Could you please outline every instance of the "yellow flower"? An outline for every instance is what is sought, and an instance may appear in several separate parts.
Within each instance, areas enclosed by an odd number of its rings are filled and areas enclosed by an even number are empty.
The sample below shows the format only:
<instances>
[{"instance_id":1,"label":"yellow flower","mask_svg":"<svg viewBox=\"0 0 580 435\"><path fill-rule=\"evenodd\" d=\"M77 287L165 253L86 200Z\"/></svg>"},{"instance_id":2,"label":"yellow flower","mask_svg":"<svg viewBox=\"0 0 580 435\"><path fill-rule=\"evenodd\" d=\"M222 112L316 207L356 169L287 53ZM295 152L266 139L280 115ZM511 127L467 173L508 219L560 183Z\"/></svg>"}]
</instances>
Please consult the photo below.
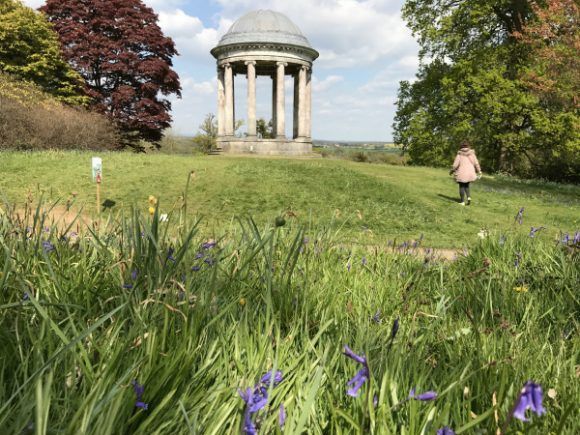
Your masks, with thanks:
<instances>
[{"instance_id":1,"label":"yellow flower","mask_svg":"<svg viewBox=\"0 0 580 435\"><path fill-rule=\"evenodd\" d=\"M149 207L149 213L150 215L154 215L155 211L155 207Z\"/></svg>"},{"instance_id":2,"label":"yellow flower","mask_svg":"<svg viewBox=\"0 0 580 435\"><path fill-rule=\"evenodd\" d=\"M518 292L519 293L526 293L530 290L529 289L527 285L522 285L520 286L514 287L514 291Z\"/></svg>"},{"instance_id":3,"label":"yellow flower","mask_svg":"<svg viewBox=\"0 0 580 435\"><path fill-rule=\"evenodd\" d=\"M157 198L151 195L150 195L148 199L149 204L151 207L155 207L153 206L157 205Z\"/></svg>"},{"instance_id":4,"label":"yellow flower","mask_svg":"<svg viewBox=\"0 0 580 435\"><path fill-rule=\"evenodd\" d=\"M241 298L239 301L239 303L241 306L245 306L246 302L246 299L245 298Z\"/></svg>"}]
</instances>

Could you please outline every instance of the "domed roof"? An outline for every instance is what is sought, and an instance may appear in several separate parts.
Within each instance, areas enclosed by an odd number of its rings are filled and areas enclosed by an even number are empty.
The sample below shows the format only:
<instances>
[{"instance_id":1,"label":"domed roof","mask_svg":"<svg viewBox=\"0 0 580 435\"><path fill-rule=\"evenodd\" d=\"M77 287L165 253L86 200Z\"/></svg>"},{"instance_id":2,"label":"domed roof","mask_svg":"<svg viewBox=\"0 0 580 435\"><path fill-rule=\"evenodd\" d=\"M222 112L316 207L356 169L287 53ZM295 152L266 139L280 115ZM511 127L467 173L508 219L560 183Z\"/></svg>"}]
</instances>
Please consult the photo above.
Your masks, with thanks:
<instances>
[{"instance_id":1,"label":"domed roof","mask_svg":"<svg viewBox=\"0 0 580 435\"><path fill-rule=\"evenodd\" d=\"M218 47L227 45L243 43L276 43L293 45L303 47L312 48L309 42L296 25L286 15L270 10L260 10L250 12L237 20L219 42Z\"/></svg>"}]
</instances>

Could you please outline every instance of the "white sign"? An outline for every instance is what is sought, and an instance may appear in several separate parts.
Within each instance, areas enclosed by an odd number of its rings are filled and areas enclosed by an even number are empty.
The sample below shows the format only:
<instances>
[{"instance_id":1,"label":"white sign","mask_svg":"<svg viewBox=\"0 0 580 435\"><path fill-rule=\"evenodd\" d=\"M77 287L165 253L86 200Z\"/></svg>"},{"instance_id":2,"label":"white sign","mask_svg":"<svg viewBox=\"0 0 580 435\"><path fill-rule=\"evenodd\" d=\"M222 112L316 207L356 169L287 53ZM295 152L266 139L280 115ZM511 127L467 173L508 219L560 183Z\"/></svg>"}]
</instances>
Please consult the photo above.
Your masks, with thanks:
<instances>
[{"instance_id":1,"label":"white sign","mask_svg":"<svg viewBox=\"0 0 580 435\"><path fill-rule=\"evenodd\" d=\"M100 182L100 181L102 177L102 159L98 157L93 157L92 160L92 173L93 181L96 182Z\"/></svg>"}]
</instances>

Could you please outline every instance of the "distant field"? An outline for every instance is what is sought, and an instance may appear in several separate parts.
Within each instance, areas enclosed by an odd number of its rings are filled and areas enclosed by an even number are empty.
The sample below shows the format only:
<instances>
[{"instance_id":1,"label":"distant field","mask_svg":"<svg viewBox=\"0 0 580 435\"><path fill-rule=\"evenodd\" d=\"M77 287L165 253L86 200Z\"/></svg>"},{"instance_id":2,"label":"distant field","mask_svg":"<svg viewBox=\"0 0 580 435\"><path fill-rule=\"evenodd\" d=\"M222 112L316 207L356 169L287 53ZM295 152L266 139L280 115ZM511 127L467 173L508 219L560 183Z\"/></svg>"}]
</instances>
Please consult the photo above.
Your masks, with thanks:
<instances>
[{"instance_id":1,"label":"distant field","mask_svg":"<svg viewBox=\"0 0 580 435\"><path fill-rule=\"evenodd\" d=\"M316 230L338 230L347 243L382 244L394 239L400 242L417 238L424 233L424 245L436 247L460 247L473 243L481 229L528 233L531 227L546 226L537 237L555 240L561 232L573 232L580 229L580 187L537 182L524 182L509 178L487 177L473 186L474 206L461 208L456 202L456 186L445 170L428 168L402 167L317 158L294 159L274 158L238 158L223 156L187 156L155 154L103 153L104 175L101 198L116 201L111 213L128 210L133 206L146 212L148 195L159 197L161 212L168 212L181 206L188 173L195 171L196 176L187 195L188 213L203 218L202 231L220 233L237 217L251 216L259 223L273 222L276 216L284 214L290 226L304 225ZM77 191L74 208L87 203L86 214L93 213L95 188L90 175L90 153L56 152L28 153L4 152L0 154L0 194L18 207L22 207L30 193L36 202L42 192L47 200L61 199L63 204ZM525 207L523 226L514 224L514 218L520 207Z\"/></svg>"}]
</instances>

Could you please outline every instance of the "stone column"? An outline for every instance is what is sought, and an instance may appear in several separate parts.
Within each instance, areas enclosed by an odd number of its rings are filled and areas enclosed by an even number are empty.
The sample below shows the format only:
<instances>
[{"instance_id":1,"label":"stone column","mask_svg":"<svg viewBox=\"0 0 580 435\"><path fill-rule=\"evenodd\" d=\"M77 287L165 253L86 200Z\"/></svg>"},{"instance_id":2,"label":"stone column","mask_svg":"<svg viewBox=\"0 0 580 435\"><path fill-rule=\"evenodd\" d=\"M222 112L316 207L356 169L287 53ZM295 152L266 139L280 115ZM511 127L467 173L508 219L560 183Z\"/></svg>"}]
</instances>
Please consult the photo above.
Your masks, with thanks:
<instances>
[{"instance_id":1,"label":"stone column","mask_svg":"<svg viewBox=\"0 0 580 435\"><path fill-rule=\"evenodd\" d=\"M234 109L234 89L233 72L231 64L224 64L225 76L225 123L224 132L225 136L230 136L230 137L234 135L234 116L235 118Z\"/></svg>"},{"instance_id":2,"label":"stone column","mask_svg":"<svg viewBox=\"0 0 580 435\"><path fill-rule=\"evenodd\" d=\"M273 83L272 90L272 133L274 138L278 137L277 136L277 77L275 73L272 77L272 85Z\"/></svg>"},{"instance_id":3,"label":"stone column","mask_svg":"<svg viewBox=\"0 0 580 435\"><path fill-rule=\"evenodd\" d=\"M285 138L285 68L287 64L283 62L277 62L277 77L276 90L277 88L276 96L277 108L276 112L277 126L276 130L277 138Z\"/></svg>"},{"instance_id":4,"label":"stone column","mask_svg":"<svg viewBox=\"0 0 580 435\"><path fill-rule=\"evenodd\" d=\"M307 133L306 132L306 118L307 110L306 105L307 101L306 96L307 66L302 66L299 71L299 125L298 138L305 138Z\"/></svg>"},{"instance_id":5,"label":"stone column","mask_svg":"<svg viewBox=\"0 0 580 435\"><path fill-rule=\"evenodd\" d=\"M224 81L225 77L224 70L222 67L218 67L218 137L223 137L225 134L225 85Z\"/></svg>"},{"instance_id":6,"label":"stone column","mask_svg":"<svg viewBox=\"0 0 580 435\"><path fill-rule=\"evenodd\" d=\"M294 90L293 113L293 138L296 139L299 135L299 74L294 74Z\"/></svg>"},{"instance_id":7,"label":"stone column","mask_svg":"<svg viewBox=\"0 0 580 435\"><path fill-rule=\"evenodd\" d=\"M255 69L256 62L250 61L246 63L247 67L248 89L248 121L247 119L248 125L247 130L249 138L255 138L257 133L256 122L256 67Z\"/></svg>"},{"instance_id":8,"label":"stone column","mask_svg":"<svg viewBox=\"0 0 580 435\"><path fill-rule=\"evenodd\" d=\"M306 127L305 132L305 136L310 139L312 138L312 69L310 68L307 73L306 88L306 118L305 125Z\"/></svg>"}]
</instances>

